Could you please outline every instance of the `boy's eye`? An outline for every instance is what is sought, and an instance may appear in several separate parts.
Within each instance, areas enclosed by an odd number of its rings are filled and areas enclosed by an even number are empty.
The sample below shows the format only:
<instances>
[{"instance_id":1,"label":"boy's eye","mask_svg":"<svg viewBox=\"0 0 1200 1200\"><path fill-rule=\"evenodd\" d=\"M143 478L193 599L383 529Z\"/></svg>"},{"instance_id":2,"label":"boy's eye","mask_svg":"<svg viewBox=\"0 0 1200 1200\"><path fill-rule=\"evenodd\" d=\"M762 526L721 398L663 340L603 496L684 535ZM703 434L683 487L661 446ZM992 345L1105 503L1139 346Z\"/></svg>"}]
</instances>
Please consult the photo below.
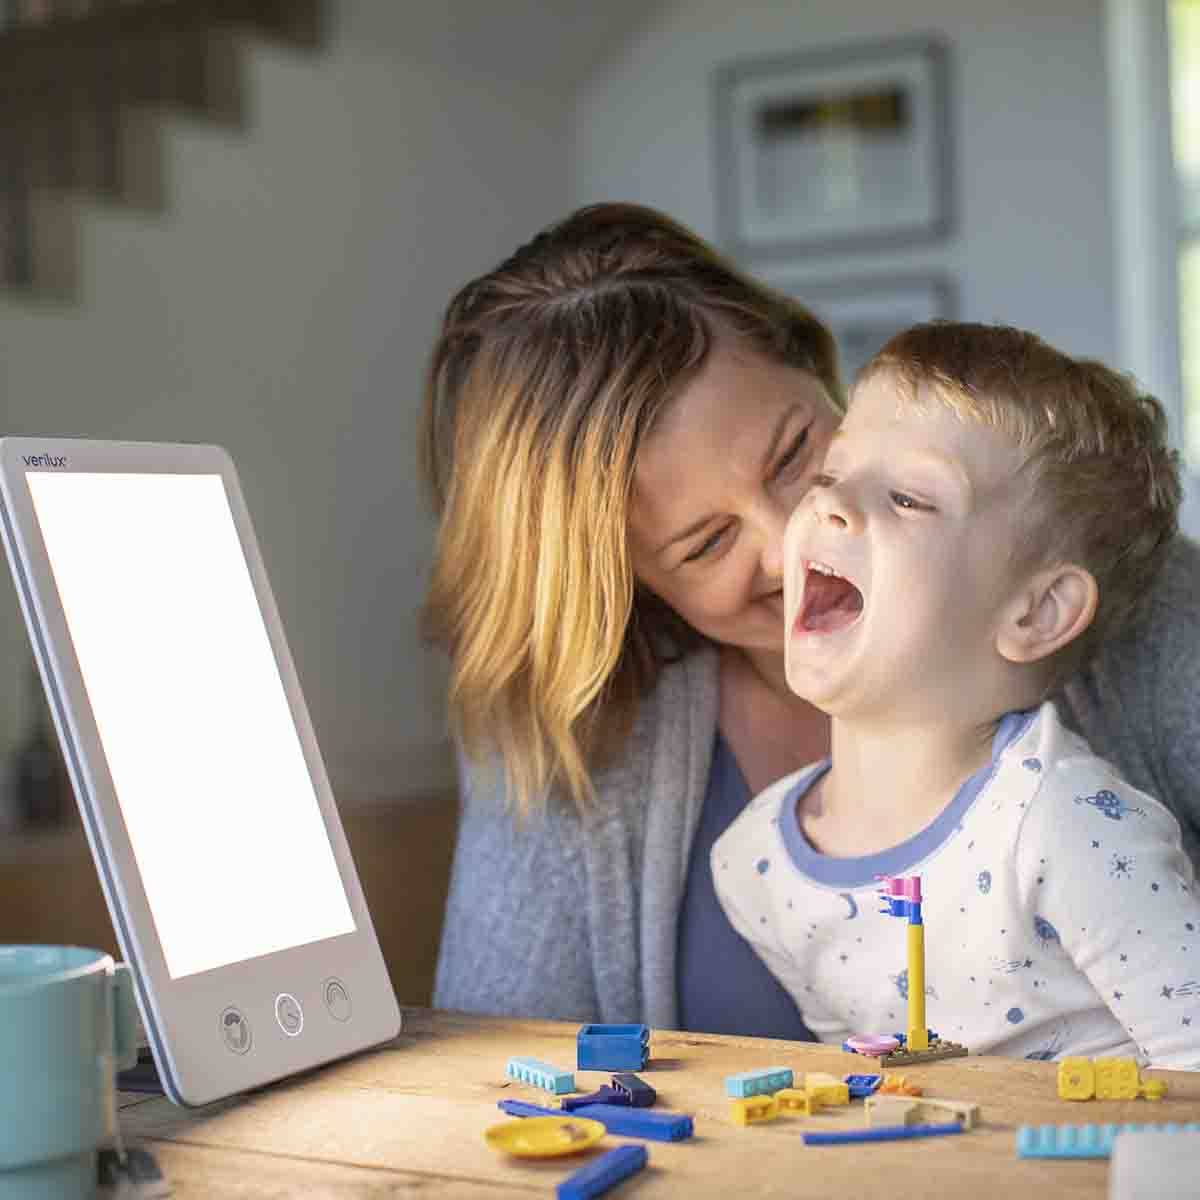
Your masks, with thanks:
<instances>
[{"instance_id":1,"label":"boy's eye","mask_svg":"<svg viewBox=\"0 0 1200 1200\"><path fill-rule=\"evenodd\" d=\"M683 562L688 563L696 561L710 553L720 542L724 536L729 526L725 526L710 535L701 545L684 557Z\"/></svg>"},{"instance_id":2,"label":"boy's eye","mask_svg":"<svg viewBox=\"0 0 1200 1200\"><path fill-rule=\"evenodd\" d=\"M922 502L908 494L893 489L888 495L896 508L913 511L933 511L933 506Z\"/></svg>"}]
</instances>

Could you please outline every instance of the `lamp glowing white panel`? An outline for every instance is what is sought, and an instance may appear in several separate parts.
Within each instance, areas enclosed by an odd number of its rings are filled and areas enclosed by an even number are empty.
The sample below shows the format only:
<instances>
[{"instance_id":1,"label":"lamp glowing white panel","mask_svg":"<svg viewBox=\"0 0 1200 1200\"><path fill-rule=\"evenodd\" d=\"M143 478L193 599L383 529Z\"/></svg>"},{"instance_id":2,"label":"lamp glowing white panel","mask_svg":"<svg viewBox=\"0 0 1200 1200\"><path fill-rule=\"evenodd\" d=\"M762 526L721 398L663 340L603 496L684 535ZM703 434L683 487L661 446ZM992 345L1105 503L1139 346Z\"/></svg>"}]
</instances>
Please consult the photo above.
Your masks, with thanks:
<instances>
[{"instance_id":1,"label":"lamp glowing white panel","mask_svg":"<svg viewBox=\"0 0 1200 1200\"><path fill-rule=\"evenodd\" d=\"M0 473L6 546L96 861L124 953L135 969L143 1017L168 1094L182 1103L203 1103L391 1038L399 1028L399 1014L340 823L232 463L217 447L6 439L0 441Z\"/></svg>"}]
</instances>

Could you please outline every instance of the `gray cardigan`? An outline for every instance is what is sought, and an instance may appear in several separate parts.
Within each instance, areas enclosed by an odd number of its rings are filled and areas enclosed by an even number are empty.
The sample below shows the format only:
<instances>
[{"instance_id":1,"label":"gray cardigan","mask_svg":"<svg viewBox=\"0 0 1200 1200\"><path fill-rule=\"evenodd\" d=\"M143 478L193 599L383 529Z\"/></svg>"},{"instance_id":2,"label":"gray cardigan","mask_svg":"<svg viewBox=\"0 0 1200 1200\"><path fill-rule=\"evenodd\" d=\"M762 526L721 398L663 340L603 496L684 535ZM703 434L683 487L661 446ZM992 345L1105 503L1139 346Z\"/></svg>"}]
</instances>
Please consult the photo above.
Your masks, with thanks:
<instances>
[{"instance_id":1,"label":"gray cardigan","mask_svg":"<svg viewBox=\"0 0 1200 1200\"><path fill-rule=\"evenodd\" d=\"M518 825L504 807L497 782L479 770L464 773L461 817L435 985L434 1006L480 1013L604 1022L643 1022L662 1029L676 1025L676 928L687 874L689 853L707 787L718 709L717 654L708 647L663 670L655 689L641 704L624 756L595 777L596 804L582 819L564 796L551 795L544 811ZM1160 798L1178 816L1189 853L1200 865L1200 547L1180 538L1136 625L1116 639L1056 697L1065 718L1138 787Z\"/></svg>"}]
</instances>

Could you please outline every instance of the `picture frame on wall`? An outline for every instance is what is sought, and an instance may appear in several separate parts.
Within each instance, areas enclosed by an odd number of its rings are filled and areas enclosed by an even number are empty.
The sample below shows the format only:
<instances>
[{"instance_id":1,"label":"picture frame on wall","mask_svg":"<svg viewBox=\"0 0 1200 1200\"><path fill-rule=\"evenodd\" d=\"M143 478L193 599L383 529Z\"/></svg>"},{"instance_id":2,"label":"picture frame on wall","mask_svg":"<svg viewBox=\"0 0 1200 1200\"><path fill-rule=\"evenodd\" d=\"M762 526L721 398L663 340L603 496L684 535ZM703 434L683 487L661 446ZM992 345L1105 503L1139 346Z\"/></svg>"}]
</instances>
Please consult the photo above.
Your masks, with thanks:
<instances>
[{"instance_id":1,"label":"picture frame on wall","mask_svg":"<svg viewBox=\"0 0 1200 1200\"><path fill-rule=\"evenodd\" d=\"M840 376L848 388L861 368L893 335L914 324L937 319L956 319L956 291L950 279L938 273L897 275L831 280L810 280L798 272L782 269L758 268L756 274L769 285L803 303L830 328L838 345Z\"/></svg>"},{"instance_id":2,"label":"picture frame on wall","mask_svg":"<svg viewBox=\"0 0 1200 1200\"><path fill-rule=\"evenodd\" d=\"M951 228L951 176L946 49L936 37L921 37L726 65L716 73L717 185L723 243L737 256L776 250L849 248L937 239Z\"/></svg>"}]
</instances>

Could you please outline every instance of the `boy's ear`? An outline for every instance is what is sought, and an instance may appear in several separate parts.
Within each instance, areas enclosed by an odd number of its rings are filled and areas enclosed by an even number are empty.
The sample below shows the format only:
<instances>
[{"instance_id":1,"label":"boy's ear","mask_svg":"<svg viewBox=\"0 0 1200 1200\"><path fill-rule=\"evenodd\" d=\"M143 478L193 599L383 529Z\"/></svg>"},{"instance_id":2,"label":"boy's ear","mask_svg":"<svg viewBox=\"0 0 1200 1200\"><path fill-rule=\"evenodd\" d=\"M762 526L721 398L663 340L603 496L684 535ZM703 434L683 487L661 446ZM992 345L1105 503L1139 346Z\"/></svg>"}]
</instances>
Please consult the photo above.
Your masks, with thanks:
<instances>
[{"instance_id":1,"label":"boy's ear","mask_svg":"<svg viewBox=\"0 0 1200 1200\"><path fill-rule=\"evenodd\" d=\"M1098 587L1092 573L1074 563L1060 563L1037 572L1029 578L1005 611L996 640L996 647L1002 657L1013 663L1031 663L1045 658L1068 644L1085 631L1093 620L1098 602Z\"/></svg>"}]
</instances>

